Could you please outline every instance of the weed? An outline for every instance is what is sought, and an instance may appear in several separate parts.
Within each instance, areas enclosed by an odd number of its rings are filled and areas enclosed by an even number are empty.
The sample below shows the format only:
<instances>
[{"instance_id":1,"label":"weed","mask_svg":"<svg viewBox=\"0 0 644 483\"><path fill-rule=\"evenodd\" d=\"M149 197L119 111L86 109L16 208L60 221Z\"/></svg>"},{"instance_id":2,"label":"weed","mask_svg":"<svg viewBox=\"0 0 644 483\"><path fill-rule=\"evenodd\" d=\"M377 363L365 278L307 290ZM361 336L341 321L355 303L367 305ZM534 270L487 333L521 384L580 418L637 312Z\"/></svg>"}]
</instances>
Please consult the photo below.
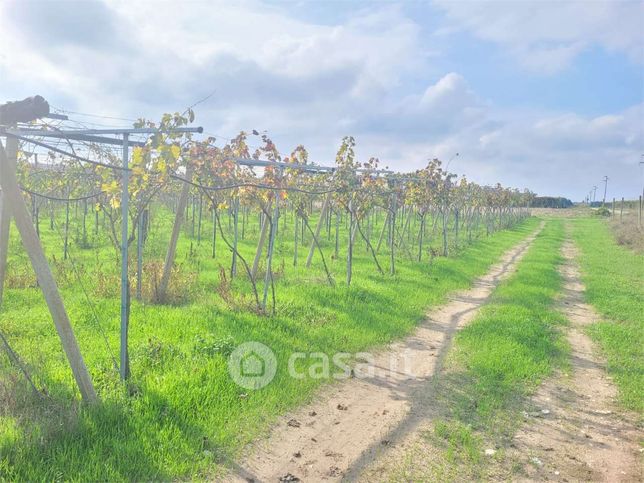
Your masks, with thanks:
<instances>
[{"instance_id":1,"label":"weed","mask_svg":"<svg viewBox=\"0 0 644 483\"><path fill-rule=\"evenodd\" d=\"M36 286L36 276L31 266L26 261L10 260L7 263L5 283L5 287L15 289L32 288Z\"/></svg>"},{"instance_id":2,"label":"weed","mask_svg":"<svg viewBox=\"0 0 644 483\"><path fill-rule=\"evenodd\" d=\"M178 305L185 304L195 292L196 286L193 281L197 279L196 271L189 270L182 264L176 264L172 267L167 291L162 295L160 291L160 284L165 264L159 260L144 261L142 272L142 291L143 299L156 304L161 304Z\"/></svg>"},{"instance_id":3,"label":"weed","mask_svg":"<svg viewBox=\"0 0 644 483\"><path fill-rule=\"evenodd\" d=\"M592 212L594 216L601 217L609 217L611 216L611 212L608 208L604 207L600 207Z\"/></svg>"},{"instance_id":4,"label":"weed","mask_svg":"<svg viewBox=\"0 0 644 483\"><path fill-rule=\"evenodd\" d=\"M235 347L234 339L230 336L226 336L221 339L210 334L204 336L196 335L192 350L193 355L200 355L209 357L213 357L216 355L220 355L224 357L228 357L231 354Z\"/></svg>"}]
</instances>

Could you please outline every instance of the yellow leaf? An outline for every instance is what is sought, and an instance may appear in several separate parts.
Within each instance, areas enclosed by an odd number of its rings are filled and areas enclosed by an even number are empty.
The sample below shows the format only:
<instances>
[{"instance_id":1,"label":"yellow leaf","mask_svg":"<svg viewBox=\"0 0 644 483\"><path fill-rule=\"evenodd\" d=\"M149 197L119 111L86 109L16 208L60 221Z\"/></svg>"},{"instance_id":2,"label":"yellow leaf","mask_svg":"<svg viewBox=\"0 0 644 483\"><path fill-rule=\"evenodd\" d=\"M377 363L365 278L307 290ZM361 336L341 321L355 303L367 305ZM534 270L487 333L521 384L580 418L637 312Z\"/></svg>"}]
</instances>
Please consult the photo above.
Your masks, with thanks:
<instances>
[{"instance_id":1,"label":"yellow leaf","mask_svg":"<svg viewBox=\"0 0 644 483\"><path fill-rule=\"evenodd\" d=\"M109 183L103 183L101 189L105 192L109 194L112 193L117 193L119 190L119 186L117 181L113 181L108 184Z\"/></svg>"},{"instance_id":2,"label":"yellow leaf","mask_svg":"<svg viewBox=\"0 0 644 483\"><path fill-rule=\"evenodd\" d=\"M141 147L136 147L133 149L132 160L132 164L135 166L142 164L143 160L142 149Z\"/></svg>"},{"instance_id":3,"label":"yellow leaf","mask_svg":"<svg viewBox=\"0 0 644 483\"><path fill-rule=\"evenodd\" d=\"M140 176L144 174L144 170L143 167L139 166L134 166L136 167L132 168L132 173L137 176Z\"/></svg>"}]
</instances>

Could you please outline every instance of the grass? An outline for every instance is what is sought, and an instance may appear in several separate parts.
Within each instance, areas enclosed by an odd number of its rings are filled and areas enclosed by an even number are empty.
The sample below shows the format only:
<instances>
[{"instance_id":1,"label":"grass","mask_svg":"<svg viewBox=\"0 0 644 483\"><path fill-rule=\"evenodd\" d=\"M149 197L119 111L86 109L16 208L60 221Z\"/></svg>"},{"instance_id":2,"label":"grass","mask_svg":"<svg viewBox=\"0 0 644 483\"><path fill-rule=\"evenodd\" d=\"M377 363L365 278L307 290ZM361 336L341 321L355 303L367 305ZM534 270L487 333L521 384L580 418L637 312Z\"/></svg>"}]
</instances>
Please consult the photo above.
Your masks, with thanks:
<instances>
[{"instance_id":1,"label":"grass","mask_svg":"<svg viewBox=\"0 0 644 483\"><path fill-rule=\"evenodd\" d=\"M476 381L470 397L477 401L473 412L463 405L458 408L462 419L473 419L487 426L495 419L498 412L506 409L511 402L533 390L551 373L552 369L563 362L567 353L566 346L558 328L566 321L553 305L561 287L561 279L558 268L562 260L560 250L563 238L563 227L560 221L551 221L540 234L519 265L516 273L494 291L490 303L484 307L474 321L456 336L454 357L455 363L465 368L467 374Z\"/></svg>"},{"instance_id":2,"label":"grass","mask_svg":"<svg viewBox=\"0 0 644 483\"><path fill-rule=\"evenodd\" d=\"M607 358L608 369L619 389L620 402L629 409L644 415L644 397L642 393L644 380L644 256L618 245L612 235L609 227L605 221L594 219L580 219L573 222L573 235L576 243L580 249L580 262L587 301L595 307L603 319L589 328L589 334L600 346Z\"/></svg>"},{"instance_id":3,"label":"grass","mask_svg":"<svg viewBox=\"0 0 644 483\"><path fill-rule=\"evenodd\" d=\"M610 221L610 226L617 244L625 247L641 255L644 254L644 228L639 226L639 213L635 210L629 210L629 212L623 214L623 217L617 213Z\"/></svg>"},{"instance_id":4,"label":"grass","mask_svg":"<svg viewBox=\"0 0 644 483\"><path fill-rule=\"evenodd\" d=\"M41 402L3 355L0 359L0 478L14 480L133 480L202 479L215 477L245 444L262 434L279 415L312 398L322 381L311 379L297 380L288 376L286 366L291 352L356 352L384 344L409 333L422 318L427 308L444 302L448 293L468 286L474 278L484 273L500 255L536 228L537 221L531 218L515 229L502 231L462 248L455 258L438 258L431 264L399 259L397 276L378 276L363 244L356 244L353 286L328 287L317 259L311 270L292 266L291 224L283 224L276 255L277 311L274 317L260 316L221 299L220 268L229 266L230 256L220 243L218 257L212 260L208 243L184 234L179 247L177 291L181 291L180 306L133 303L130 333L131 381L126 387L119 382L111 357L118 347L118 266L113 249L102 240L91 240L89 249L72 244L72 263L61 259L60 234L41 224L41 238L62 288L63 297L83 353L102 401L97 407L82 407L42 295L31 286L25 257L12 230L10 269L14 288L7 289L0 317L0 328L24 360L38 387L48 392ZM227 356L235 345L250 340L265 343L275 352L278 362L277 375L271 384L259 391L245 391L232 382L226 368ZM145 253L146 261L162 259L171 217L159 212L153 216L153 229ZM240 246L245 256L251 255L258 228L250 224ZM344 254L328 262L338 281L343 279ZM239 277L230 285L233 293L248 293L248 285ZM325 239L325 249L328 254L332 241Z\"/></svg>"},{"instance_id":5,"label":"grass","mask_svg":"<svg viewBox=\"0 0 644 483\"><path fill-rule=\"evenodd\" d=\"M431 441L444 449L443 455L448 465L461 465L457 472L467 471L473 479L481 477L480 456L483 452L485 441L493 448L502 448L511 438L521 420L520 411L525 405L525 400L554 369L567 365L568 347L560 329L567 321L554 305L561 287L561 279L558 268L562 260L560 250L564 236L562 220L550 220L518 266L516 273L496 288L488 304L484 306L474 320L456 335L445 373L437 384L438 399L447 417L436 420Z\"/></svg>"},{"instance_id":6,"label":"grass","mask_svg":"<svg viewBox=\"0 0 644 483\"><path fill-rule=\"evenodd\" d=\"M473 432L471 426L458 422L436 421L434 428L435 441L439 441L441 446L445 449L445 455L448 463L453 464L463 463L468 464L476 464L480 462L481 456L482 438Z\"/></svg>"}]
</instances>

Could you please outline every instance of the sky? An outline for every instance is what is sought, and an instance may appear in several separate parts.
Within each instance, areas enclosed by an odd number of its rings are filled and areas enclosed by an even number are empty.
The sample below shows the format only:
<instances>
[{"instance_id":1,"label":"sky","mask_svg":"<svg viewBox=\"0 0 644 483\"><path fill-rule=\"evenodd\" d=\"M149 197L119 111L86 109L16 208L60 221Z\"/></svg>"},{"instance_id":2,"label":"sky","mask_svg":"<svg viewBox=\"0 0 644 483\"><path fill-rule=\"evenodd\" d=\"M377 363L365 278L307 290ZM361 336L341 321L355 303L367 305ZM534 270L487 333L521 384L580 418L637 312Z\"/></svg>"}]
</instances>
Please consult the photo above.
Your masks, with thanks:
<instances>
[{"instance_id":1,"label":"sky","mask_svg":"<svg viewBox=\"0 0 644 483\"><path fill-rule=\"evenodd\" d=\"M311 161L332 166L343 135L355 136L359 160L378 157L383 165L400 172L422 168L431 158L452 159L449 170L482 184L494 183L582 201L594 185L603 189L602 178L609 175L608 198L637 198L644 186L644 87L644 1L529 1L279 1L196 1L106 0L64 1L0 0L0 102L41 94L56 108L76 112L69 117L87 123L124 127L139 116L158 120L164 112L180 111L211 94L209 98L195 107L196 123L223 142L241 130L267 132L285 155L301 143L308 149Z\"/></svg>"}]
</instances>

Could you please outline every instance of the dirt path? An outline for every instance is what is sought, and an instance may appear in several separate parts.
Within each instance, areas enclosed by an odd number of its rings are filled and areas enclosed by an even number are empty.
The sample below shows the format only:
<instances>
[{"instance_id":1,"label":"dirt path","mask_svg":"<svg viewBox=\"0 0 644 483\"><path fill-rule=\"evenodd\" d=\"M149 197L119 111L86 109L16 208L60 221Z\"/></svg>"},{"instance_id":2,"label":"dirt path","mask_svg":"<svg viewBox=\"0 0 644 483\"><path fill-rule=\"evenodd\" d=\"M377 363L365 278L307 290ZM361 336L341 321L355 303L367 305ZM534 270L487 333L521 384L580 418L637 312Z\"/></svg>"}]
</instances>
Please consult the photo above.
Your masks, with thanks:
<instances>
[{"instance_id":1,"label":"dirt path","mask_svg":"<svg viewBox=\"0 0 644 483\"><path fill-rule=\"evenodd\" d=\"M499 263L491 268L487 274L476 281L471 289L451 297L450 302L428 314L428 318L411 337L374 356L375 373L370 377L349 379L325 389L315 402L281 419L267 440L258 443L249 456L236 470L236 481L336 481L342 479L356 479L364 468L384 449L413 431L416 423L413 413L419 403L417 394L428 385L440 370L454 333L474 317L478 308L485 303L496 285L514 271L515 267L543 226L538 230L504 255Z\"/></svg>"},{"instance_id":2,"label":"dirt path","mask_svg":"<svg viewBox=\"0 0 644 483\"><path fill-rule=\"evenodd\" d=\"M571 373L558 375L542 385L532 401L534 406L527 416L528 423L517 433L510 456L521 466L528 479L559 481L644 481L642 470L642 457L638 442L643 436L638 430L634 418L624 414L616 405L617 389L607 374L602 359L598 354L591 339L584 333L584 326L597 321L598 317L593 308L584 302L584 286L580 279L579 269L575 260L577 255L575 246L568 240L563 247L564 263L561 270L564 281L563 296L560 302L561 309L571 324L567 334L571 350Z\"/></svg>"}]
</instances>

